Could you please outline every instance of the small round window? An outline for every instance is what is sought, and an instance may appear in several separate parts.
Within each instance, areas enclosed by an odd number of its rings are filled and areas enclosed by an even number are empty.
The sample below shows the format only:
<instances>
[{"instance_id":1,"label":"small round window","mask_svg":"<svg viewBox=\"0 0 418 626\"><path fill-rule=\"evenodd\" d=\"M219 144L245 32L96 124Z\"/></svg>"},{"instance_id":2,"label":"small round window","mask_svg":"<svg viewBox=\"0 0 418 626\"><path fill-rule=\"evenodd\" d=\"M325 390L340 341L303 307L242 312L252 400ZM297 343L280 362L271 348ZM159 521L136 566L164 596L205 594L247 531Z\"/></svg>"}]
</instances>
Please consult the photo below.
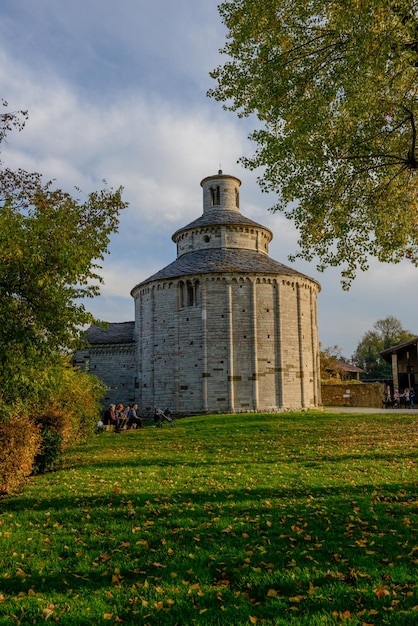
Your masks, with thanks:
<instances>
[{"instance_id":1,"label":"small round window","mask_svg":"<svg viewBox=\"0 0 418 626\"><path fill-rule=\"evenodd\" d=\"M203 239L205 243L209 243L210 239L210 236L209 235L205 235L203 238Z\"/></svg>"}]
</instances>

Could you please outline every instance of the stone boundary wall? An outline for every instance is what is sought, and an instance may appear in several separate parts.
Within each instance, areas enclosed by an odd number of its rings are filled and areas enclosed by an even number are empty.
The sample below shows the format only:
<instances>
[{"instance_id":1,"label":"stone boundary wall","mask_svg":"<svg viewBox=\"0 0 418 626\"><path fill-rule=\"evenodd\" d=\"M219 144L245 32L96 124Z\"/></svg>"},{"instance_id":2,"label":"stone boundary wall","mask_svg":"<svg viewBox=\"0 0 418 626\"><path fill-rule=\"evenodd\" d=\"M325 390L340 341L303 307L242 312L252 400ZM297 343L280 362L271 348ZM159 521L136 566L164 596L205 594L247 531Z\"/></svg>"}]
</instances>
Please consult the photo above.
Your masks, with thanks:
<instances>
[{"instance_id":1,"label":"stone boundary wall","mask_svg":"<svg viewBox=\"0 0 418 626\"><path fill-rule=\"evenodd\" d=\"M384 388L383 383L361 383L357 384L338 383L334 384L321 384L322 402L324 406L346 406L361 407L382 408L382 400Z\"/></svg>"}]
</instances>

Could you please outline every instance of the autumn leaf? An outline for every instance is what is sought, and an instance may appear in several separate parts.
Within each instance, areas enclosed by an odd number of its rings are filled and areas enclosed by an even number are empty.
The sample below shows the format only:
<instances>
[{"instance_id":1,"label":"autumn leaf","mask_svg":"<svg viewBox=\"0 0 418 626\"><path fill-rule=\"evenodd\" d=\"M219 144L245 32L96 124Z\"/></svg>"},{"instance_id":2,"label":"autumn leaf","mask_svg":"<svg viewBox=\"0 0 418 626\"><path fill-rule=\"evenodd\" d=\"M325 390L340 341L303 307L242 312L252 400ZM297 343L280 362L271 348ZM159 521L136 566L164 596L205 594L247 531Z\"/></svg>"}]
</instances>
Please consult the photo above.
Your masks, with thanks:
<instances>
[{"instance_id":1,"label":"autumn leaf","mask_svg":"<svg viewBox=\"0 0 418 626\"><path fill-rule=\"evenodd\" d=\"M43 616L46 621L53 613L54 611L54 605L48 605L48 607L43 610L42 613Z\"/></svg>"},{"instance_id":2,"label":"autumn leaf","mask_svg":"<svg viewBox=\"0 0 418 626\"><path fill-rule=\"evenodd\" d=\"M379 598L379 599L390 595L390 593L387 587L385 586L379 585L377 589L374 590L374 592L377 598Z\"/></svg>"}]
</instances>

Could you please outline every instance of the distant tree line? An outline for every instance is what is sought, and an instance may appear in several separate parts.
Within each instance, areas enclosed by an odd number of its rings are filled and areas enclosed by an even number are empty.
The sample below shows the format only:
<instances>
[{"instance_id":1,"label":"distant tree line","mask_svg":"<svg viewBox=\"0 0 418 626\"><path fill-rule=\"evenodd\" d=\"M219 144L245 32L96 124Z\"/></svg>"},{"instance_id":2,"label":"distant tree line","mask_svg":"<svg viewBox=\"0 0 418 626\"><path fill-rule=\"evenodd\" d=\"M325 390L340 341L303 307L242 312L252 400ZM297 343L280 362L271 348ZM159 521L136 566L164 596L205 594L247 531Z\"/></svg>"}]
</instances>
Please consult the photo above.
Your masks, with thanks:
<instances>
[{"instance_id":1,"label":"distant tree line","mask_svg":"<svg viewBox=\"0 0 418 626\"><path fill-rule=\"evenodd\" d=\"M388 379L392 377L391 365L386 362L381 356L381 352L392 346L411 340L417 335L403 328L402 324L396 317L390 316L384 319L376 321L372 329L364 334L350 360L343 358L341 349L338 345L320 349L321 375L322 379L329 379L341 370L341 360L363 369L362 379Z\"/></svg>"}]
</instances>

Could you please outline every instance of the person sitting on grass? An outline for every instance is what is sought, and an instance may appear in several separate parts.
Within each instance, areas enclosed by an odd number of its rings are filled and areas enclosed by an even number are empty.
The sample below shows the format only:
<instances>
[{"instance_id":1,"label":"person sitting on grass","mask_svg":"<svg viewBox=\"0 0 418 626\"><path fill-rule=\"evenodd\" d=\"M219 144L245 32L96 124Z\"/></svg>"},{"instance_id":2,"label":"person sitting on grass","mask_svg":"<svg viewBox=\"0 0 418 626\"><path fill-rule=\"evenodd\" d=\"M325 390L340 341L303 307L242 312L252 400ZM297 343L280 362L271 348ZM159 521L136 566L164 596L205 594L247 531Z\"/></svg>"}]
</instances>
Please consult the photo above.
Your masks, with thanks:
<instances>
[{"instance_id":1,"label":"person sitting on grass","mask_svg":"<svg viewBox=\"0 0 418 626\"><path fill-rule=\"evenodd\" d=\"M121 424L121 428L128 428L128 420L130 409L130 405L126 405L122 410L121 413L122 417Z\"/></svg>"},{"instance_id":2,"label":"person sitting on grass","mask_svg":"<svg viewBox=\"0 0 418 626\"><path fill-rule=\"evenodd\" d=\"M141 417L137 415L137 411L138 405L134 404L130 409L128 416L128 421L127 425L128 429L133 427L138 428L143 428L142 419Z\"/></svg>"},{"instance_id":3,"label":"person sitting on grass","mask_svg":"<svg viewBox=\"0 0 418 626\"><path fill-rule=\"evenodd\" d=\"M109 430L116 427L117 425L116 412L115 408L116 410L115 404L110 404L108 408L104 411L103 418L103 423L106 429Z\"/></svg>"},{"instance_id":4,"label":"person sitting on grass","mask_svg":"<svg viewBox=\"0 0 418 626\"><path fill-rule=\"evenodd\" d=\"M124 422L124 417L122 412L124 407L123 404L119 403L116 407L115 412L116 410L116 421L115 432L120 433L122 429Z\"/></svg>"}]
</instances>

